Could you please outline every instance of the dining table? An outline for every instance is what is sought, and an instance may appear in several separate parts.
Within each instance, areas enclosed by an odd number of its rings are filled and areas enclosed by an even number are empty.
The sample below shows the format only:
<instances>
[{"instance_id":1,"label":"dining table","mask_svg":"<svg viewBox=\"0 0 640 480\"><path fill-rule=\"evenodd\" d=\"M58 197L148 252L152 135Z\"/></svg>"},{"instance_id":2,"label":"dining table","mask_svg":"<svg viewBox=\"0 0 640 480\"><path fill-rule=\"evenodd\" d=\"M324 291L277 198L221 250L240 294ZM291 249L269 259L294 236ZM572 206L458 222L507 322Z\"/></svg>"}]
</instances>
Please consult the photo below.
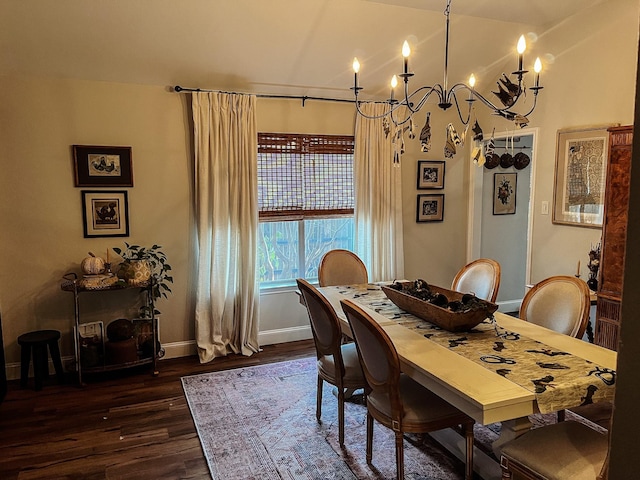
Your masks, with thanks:
<instances>
[{"instance_id":1,"label":"dining table","mask_svg":"<svg viewBox=\"0 0 640 480\"><path fill-rule=\"evenodd\" d=\"M351 338L351 331L340 303L347 298L362 308L378 323L391 339L398 353L403 372L483 425L501 422L500 435L493 446L497 459L503 444L528 430L531 426L528 416L539 413L548 413L592 403L612 402L615 389L617 353L613 351L548 329L497 311L469 331L450 332L400 309L385 294L380 286L391 282L321 287L319 291L331 304L340 320L343 333ZM448 448L458 449L460 442L441 433L441 438L435 437ZM496 466L491 464L486 472L480 472L483 478L497 478Z\"/></svg>"}]
</instances>

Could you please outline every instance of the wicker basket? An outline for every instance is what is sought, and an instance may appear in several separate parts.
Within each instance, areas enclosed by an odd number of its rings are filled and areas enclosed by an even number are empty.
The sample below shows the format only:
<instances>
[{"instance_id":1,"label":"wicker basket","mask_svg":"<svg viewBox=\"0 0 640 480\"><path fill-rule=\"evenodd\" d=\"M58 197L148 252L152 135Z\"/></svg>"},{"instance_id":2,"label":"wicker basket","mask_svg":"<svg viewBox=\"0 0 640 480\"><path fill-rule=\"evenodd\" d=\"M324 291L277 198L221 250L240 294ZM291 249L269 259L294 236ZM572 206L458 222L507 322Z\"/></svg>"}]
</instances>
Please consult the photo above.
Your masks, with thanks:
<instances>
[{"instance_id":1,"label":"wicker basket","mask_svg":"<svg viewBox=\"0 0 640 480\"><path fill-rule=\"evenodd\" d=\"M435 325L452 332L467 331L476 326L498 309L498 305L482 300L480 300L486 307L465 312L454 312L446 308L441 307L412 296L407 293L385 286L380 287L390 300L401 309ZM429 285L432 292L444 294L450 301L461 300L463 293L439 287L433 285ZM414 282L397 282L403 285L409 285Z\"/></svg>"}]
</instances>

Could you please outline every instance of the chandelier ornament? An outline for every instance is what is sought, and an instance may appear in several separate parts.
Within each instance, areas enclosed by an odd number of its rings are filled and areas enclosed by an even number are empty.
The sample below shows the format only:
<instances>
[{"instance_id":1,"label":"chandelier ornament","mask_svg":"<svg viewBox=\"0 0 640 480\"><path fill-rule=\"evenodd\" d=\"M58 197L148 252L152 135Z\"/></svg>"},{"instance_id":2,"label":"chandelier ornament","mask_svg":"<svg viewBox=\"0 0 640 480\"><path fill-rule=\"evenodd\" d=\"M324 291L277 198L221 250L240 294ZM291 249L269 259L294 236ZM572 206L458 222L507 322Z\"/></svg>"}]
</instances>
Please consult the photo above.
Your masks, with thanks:
<instances>
[{"instance_id":1,"label":"chandelier ornament","mask_svg":"<svg viewBox=\"0 0 640 480\"><path fill-rule=\"evenodd\" d=\"M537 58L534 64L535 79L534 86L529 87L534 97L530 109L524 113L519 113L515 110L519 100L527 94L523 79L528 70L523 70L524 51L526 50L526 41L523 34L517 43L518 61L518 69L511 74L515 76L515 82L504 72L497 82L498 91L492 91L502 105L497 105L475 90L476 77L472 73L467 83L457 83L448 88L448 76L450 17L451 0L447 0L444 14L446 18L444 64L444 74L443 83L430 86L423 86L410 93L409 80L414 74L409 69L409 57L411 53L409 43L405 41L402 48L403 62L403 72L392 77L390 98L385 101L389 106L386 113L378 115L368 115L361 110L358 96L363 87L359 86L358 79L360 64L356 57L353 62L354 82L353 90L358 114L366 118L372 119L389 117L396 127L409 123L408 129L413 132L413 115L423 107L432 95L437 95L437 106L444 111L455 105L460 120L468 129L473 103L479 101L497 115L513 122L519 127L525 127L529 122L528 116L535 110L539 91L544 88L540 85L541 60ZM429 142L430 132L424 132L429 126L429 112L426 124L419 136L424 148ZM469 105L466 116L462 113L458 96L462 92L468 93L468 98L463 100ZM398 76L404 81L404 98L395 99L395 89L398 84ZM454 129L450 136L453 144L458 144ZM403 107L406 108L401 116L399 110ZM479 128L476 121L474 129Z\"/></svg>"}]
</instances>

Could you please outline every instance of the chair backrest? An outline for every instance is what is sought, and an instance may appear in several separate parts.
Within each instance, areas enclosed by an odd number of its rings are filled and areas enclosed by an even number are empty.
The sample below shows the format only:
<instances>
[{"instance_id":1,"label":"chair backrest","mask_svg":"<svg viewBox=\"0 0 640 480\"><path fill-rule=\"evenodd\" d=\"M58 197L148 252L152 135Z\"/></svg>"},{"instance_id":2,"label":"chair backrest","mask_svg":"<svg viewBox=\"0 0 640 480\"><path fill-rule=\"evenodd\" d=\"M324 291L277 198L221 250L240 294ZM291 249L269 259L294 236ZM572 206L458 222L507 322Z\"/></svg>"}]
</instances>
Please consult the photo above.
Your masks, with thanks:
<instances>
[{"instance_id":1,"label":"chair backrest","mask_svg":"<svg viewBox=\"0 0 640 480\"><path fill-rule=\"evenodd\" d=\"M367 384L367 390L389 395L391 403L393 417L399 421L402 416L402 403L400 398L399 383L401 370L399 357L394 345L386 332L362 309L353 302L347 299L340 302L351 328L361 365Z\"/></svg>"},{"instance_id":2,"label":"chair backrest","mask_svg":"<svg viewBox=\"0 0 640 480\"><path fill-rule=\"evenodd\" d=\"M326 298L321 295L316 288L304 279L297 279L298 288L303 296L305 304L307 308L318 359L326 355L333 355L336 363L344 375L344 367L342 361L341 351L340 347L342 338L342 332L340 326L340 322L335 313L335 311Z\"/></svg>"},{"instance_id":3,"label":"chair backrest","mask_svg":"<svg viewBox=\"0 0 640 480\"><path fill-rule=\"evenodd\" d=\"M479 298L494 303L497 297L500 284L501 268L499 263L491 259L482 258L474 261L463 267L456 275L452 283L451 289L463 293L472 293Z\"/></svg>"},{"instance_id":4,"label":"chair backrest","mask_svg":"<svg viewBox=\"0 0 640 480\"><path fill-rule=\"evenodd\" d=\"M327 252L321 259L318 271L319 284L321 287L333 285L342 285L363 284L368 282L368 273L366 267L362 261L357 255L350 251L342 249L335 249Z\"/></svg>"},{"instance_id":5,"label":"chair backrest","mask_svg":"<svg viewBox=\"0 0 640 480\"><path fill-rule=\"evenodd\" d=\"M590 301L590 292L586 283L581 279L571 276L552 276L540 282L534 286L526 293L521 305L519 315L521 319L525 320L561 333L579 338L583 336L589 319Z\"/></svg>"}]
</instances>

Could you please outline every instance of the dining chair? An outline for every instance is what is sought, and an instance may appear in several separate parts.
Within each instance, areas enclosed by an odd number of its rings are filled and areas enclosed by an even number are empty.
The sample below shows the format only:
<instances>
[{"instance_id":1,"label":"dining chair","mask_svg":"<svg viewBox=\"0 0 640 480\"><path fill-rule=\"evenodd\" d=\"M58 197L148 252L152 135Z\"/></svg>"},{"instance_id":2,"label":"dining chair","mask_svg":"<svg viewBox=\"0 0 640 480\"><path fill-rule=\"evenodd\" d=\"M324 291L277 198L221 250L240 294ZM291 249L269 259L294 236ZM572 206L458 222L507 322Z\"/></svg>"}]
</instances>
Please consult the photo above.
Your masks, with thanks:
<instances>
[{"instance_id":1,"label":"dining chair","mask_svg":"<svg viewBox=\"0 0 640 480\"><path fill-rule=\"evenodd\" d=\"M573 276L552 276L536 284L525 294L520 308L519 317L524 320L576 338L583 338L589 320L590 306L590 291L585 281ZM557 421L562 423L565 419L565 410L561 410L557 412Z\"/></svg>"},{"instance_id":2,"label":"dining chair","mask_svg":"<svg viewBox=\"0 0 640 480\"><path fill-rule=\"evenodd\" d=\"M324 380L337 388L339 441L340 447L344 446L344 412L345 390L352 391L365 388L365 381L354 343L342 344L342 332L339 321L332 306L310 283L303 279L297 279L297 283L306 305L310 321L317 357L317 393L316 418L320 423L321 413L323 384Z\"/></svg>"},{"instance_id":3,"label":"dining chair","mask_svg":"<svg viewBox=\"0 0 640 480\"><path fill-rule=\"evenodd\" d=\"M486 258L480 258L464 266L456 275L453 280L451 289L463 293L472 293L479 298L494 303L497 297L500 284L501 274L501 269L500 265L497 261Z\"/></svg>"},{"instance_id":4,"label":"dining chair","mask_svg":"<svg viewBox=\"0 0 640 480\"><path fill-rule=\"evenodd\" d=\"M365 264L357 255L350 251L342 249L329 250L322 258L318 270L319 286L364 284L368 282L368 273Z\"/></svg>"},{"instance_id":5,"label":"dining chair","mask_svg":"<svg viewBox=\"0 0 640 480\"><path fill-rule=\"evenodd\" d=\"M590 292L586 283L577 277L569 276L552 276L538 283L525 293L519 312L519 317L524 320L576 338L582 338L589 320L590 302Z\"/></svg>"},{"instance_id":6,"label":"dining chair","mask_svg":"<svg viewBox=\"0 0 640 480\"><path fill-rule=\"evenodd\" d=\"M367 408L366 453L367 464L372 465L373 425L374 419L395 433L396 465L397 479L404 479L404 460L403 433L423 433L461 425L466 441L466 456L465 479L470 480L473 476L473 432L474 420L408 376L402 373L398 353L388 334L363 310L350 300L342 300L341 304L351 328L366 381L365 391Z\"/></svg>"},{"instance_id":7,"label":"dining chair","mask_svg":"<svg viewBox=\"0 0 640 480\"><path fill-rule=\"evenodd\" d=\"M502 472L502 480L510 480L515 477L536 480L583 480L607 479L608 436L594 430L582 423L571 421L566 421L533 429L504 445L501 454L500 464Z\"/></svg>"}]
</instances>

